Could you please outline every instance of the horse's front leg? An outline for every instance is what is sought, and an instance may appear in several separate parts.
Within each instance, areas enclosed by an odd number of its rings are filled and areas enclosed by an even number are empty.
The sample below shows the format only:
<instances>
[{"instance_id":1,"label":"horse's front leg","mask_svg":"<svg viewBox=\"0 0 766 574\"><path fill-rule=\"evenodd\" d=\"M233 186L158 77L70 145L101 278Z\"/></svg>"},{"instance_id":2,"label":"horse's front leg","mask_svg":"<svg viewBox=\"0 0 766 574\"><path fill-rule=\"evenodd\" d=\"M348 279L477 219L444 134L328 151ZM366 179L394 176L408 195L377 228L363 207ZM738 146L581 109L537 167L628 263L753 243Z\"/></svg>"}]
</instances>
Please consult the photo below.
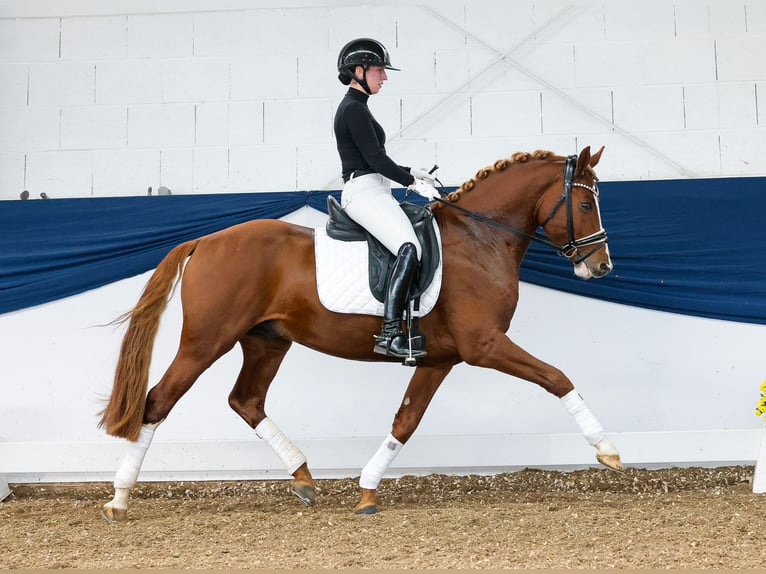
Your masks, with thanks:
<instances>
[{"instance_id":1,"label":"horse's front leg","mask_svg":"<svg viewBox=\"0 0 766 574\"><path fill-rule=\"evenodd\" d=\"M437 368L418 366L408 386L399 409L394 418L391 434L386 437L376 453L363 469L360 478L361 499L354 509L357 514L375 514L378 510L376 490L384 474L403 446L415 431L436 391L453 366Z\"/></svg>"},{"instance_id":2,"label":"horse's front leg","mask_svg":"<svg viewBox=\"0 0 766 574\"><path fill-rule=\"evenodd\" d=\"M536 383L561 400L566 409L572 416L586 439L597 451L596 457L599 462L614 470L622 470L623 466L617 449L608 438L602 426L585 403L567 376L556 368L538 359L511 341L503 332L484 333L468 340L460 347L461 356L469 364L493 369Z\"/></svg>"}]
</instances>

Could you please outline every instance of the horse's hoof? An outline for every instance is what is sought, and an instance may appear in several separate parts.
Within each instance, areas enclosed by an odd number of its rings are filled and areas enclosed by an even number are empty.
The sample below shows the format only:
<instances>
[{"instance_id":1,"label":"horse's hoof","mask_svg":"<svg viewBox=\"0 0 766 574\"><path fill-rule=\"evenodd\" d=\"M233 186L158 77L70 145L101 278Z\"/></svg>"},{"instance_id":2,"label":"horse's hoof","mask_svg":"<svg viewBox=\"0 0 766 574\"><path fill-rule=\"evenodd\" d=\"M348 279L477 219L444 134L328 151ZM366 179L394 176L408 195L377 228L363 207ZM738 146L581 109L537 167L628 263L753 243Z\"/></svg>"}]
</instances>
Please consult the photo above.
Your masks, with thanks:
<instances>
[{"instance_id":1,"label":"horse's hoof","mask_svg":"<svg viewBox=\"0 0 766 574\"><path fill-rule=\"evenodd\" d=\"M303 483L292 482L289 491L305 504L312 507L315 503L316 496L314 487Z\"/></svg>"},{"instance_id":2,"label":"horse's hoof","mask_svg":"<svg viewBox=\"0 0 766 574\"><path fill-rule=\"evenodd\" d=\"M355 510L355 514L362 515L369 515L378 514L378 508L374 505L370 505L359 508Z\"/></svg>"},{"instance_id":3,"label":"horse's hoof","mask_svg":"<svg viewBox=\"0 0 766 574\"><path fill-rule=\"evenodd\" d=\"M623 471L624 467L621 461L619 454L597 454L596 459L602 464L608 468L617 471Z\"/></svg>"},{"instance_id":4,"label":"horse's hoof","mask_svg":"<svg viewBox=\"0 0 766 574\"><path fill-rule=\"evenodd\" d=\"M115 524L127 521L127 509L122 509L114 508L108 504L106 504L102 507L101 515L107 522L111 524Z\"/></svg>"}]
</instances>

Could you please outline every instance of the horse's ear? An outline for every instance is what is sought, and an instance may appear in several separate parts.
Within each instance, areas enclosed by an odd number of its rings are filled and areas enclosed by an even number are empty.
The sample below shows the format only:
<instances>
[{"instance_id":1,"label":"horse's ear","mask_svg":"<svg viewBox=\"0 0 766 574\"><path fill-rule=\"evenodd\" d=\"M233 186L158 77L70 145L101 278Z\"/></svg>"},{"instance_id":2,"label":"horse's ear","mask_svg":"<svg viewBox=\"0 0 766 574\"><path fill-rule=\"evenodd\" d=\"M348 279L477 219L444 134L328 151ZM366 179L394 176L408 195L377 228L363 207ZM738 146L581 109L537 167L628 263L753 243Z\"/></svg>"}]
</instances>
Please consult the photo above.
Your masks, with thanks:
<instances>
[{"instance_id":1,"label":"horse's ear","mask_svg":"<svg viewBox=\"0 0 766 574\"><path fill-rule=\"evenodd\" d=\"M575 173L578 175L583 174L591 161L590 146L587 146L581 150L578 156L577 167L576 165Z\"/></svg>"},{"instance_id":2,"label":"horse's ear","mask_svg":"<svg viewBox=\"0 0 766 574\"><path fill-rule=\"evenodd\" d=\"M591 156L590 161L590 165L593 169L598 163L600 159L605 146L601 146L601 147L596 153Z\"/></svg>"}]
</instances>

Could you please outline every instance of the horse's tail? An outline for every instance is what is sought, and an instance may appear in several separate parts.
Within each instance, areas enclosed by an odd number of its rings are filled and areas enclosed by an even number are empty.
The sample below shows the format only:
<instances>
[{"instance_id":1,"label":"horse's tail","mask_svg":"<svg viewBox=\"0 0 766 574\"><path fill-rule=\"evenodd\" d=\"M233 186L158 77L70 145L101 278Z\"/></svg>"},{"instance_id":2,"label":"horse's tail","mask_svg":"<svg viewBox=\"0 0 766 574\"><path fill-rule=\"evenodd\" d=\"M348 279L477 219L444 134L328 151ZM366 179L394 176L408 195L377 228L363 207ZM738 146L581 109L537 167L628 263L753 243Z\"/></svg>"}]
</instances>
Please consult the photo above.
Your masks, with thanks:
<instances>
[{"instance_id":1,"label":"horse's tail","mask_svg":"<svg viewBox=\"0 0 766 574\"><path fill-rule=\"evenodd\" d=\"M105 427L108 434L134 441L138 439L144 415L149 373L154 341L158 330L161 316L167 305L173 290L180 279L182 267L185 261L193 252L199 243L199 239L178 245L161 261L149 280L135 307L113 322L119 324L129 320L129 325L122 342L111 394L108 404L102 412L99 427Z\"/></svg>"}]
</instances>

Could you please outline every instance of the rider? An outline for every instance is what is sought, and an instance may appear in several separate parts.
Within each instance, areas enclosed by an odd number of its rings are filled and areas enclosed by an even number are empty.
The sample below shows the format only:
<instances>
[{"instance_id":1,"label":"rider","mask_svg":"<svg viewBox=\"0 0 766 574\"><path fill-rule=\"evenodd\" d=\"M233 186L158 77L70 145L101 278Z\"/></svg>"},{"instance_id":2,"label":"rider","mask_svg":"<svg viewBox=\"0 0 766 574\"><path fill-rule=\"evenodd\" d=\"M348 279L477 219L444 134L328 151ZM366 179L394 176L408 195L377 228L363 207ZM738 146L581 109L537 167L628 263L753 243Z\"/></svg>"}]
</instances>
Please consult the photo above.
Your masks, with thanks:
<instances>
[{"instance_id":1,"label":"rider","mask_svg":"<svg viewBox=\"0 0 766 574\"><path fill-rule=\"evenodd\" d=\"M381 334L375 337L374 352L400 358L410 357L409 345L402 331L402 317L411 284L421 257L421 247L410 222L391 193L391 180L429 199L440 196L434 186L434 177L426 171L397 165L387 154L385 148L385 131L372 115L367 105L369 96L378 93L387 77L386 70L399 70L392 67L388 52L380 42L369 38L359 38L347 43L340 52L337 65L340 82L350 87L337 109L334 121L334 130L341 162L344 185L341 198L341 205L346 213L375 237L396 256L385 297ZM424 350L412 350L412 357L421 357L427 355Z\"/></svg>"}]
</instances>

